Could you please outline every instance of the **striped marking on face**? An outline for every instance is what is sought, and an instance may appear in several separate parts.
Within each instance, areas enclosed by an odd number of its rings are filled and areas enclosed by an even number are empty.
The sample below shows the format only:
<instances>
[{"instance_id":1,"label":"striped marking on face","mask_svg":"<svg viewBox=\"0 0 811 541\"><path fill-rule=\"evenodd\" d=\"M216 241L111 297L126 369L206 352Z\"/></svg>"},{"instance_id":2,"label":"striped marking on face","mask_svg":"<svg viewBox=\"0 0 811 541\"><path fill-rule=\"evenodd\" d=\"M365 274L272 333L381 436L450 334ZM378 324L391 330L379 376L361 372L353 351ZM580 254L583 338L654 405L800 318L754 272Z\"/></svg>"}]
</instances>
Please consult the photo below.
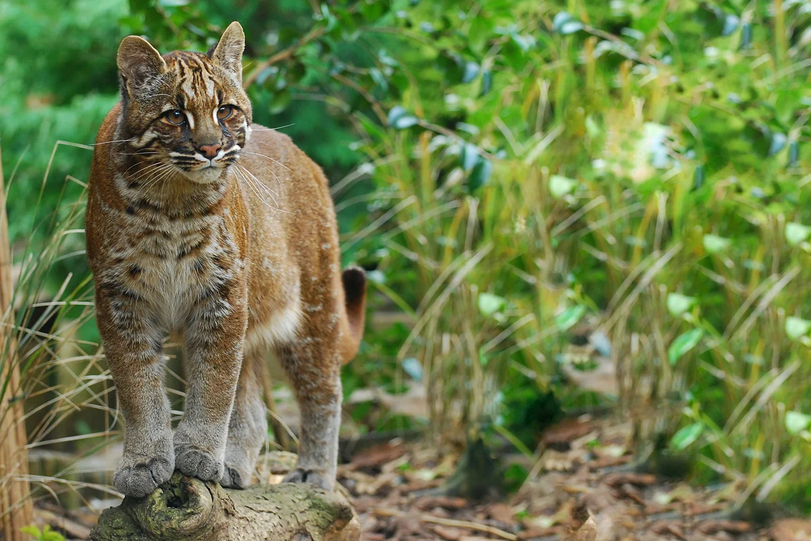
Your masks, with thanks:
<instances>
[{"instance_id":1,"label":"striped marking on face","mask_svg":"<svg viewBox=\"0 0 811 541\"><path fill-rule=\"evenodd\" d=\"M180 87L189 100L204 99L211 101L215 100L216 88L216 82L209 68L201 59L194 55L186 54L182 52L177 55L176 59L175 68L178 78L181 82Z\"/></svg>"}]
</instances>

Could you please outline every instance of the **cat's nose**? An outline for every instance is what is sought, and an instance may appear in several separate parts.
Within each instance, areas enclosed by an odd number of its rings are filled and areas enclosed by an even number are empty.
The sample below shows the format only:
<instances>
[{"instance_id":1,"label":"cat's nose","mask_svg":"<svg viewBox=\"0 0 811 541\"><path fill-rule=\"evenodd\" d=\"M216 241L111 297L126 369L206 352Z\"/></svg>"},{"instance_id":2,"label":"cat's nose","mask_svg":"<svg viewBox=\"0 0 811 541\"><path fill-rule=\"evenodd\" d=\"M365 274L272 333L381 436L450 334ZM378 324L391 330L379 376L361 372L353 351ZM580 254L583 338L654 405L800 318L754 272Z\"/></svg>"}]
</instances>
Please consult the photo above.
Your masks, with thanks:
<instances>
[{"instance_id":1,"label":"cat's nose","mask_svg":"<svg viewBox=\"0 0 811 541\"><path fill-rule=\"evenodd\" d=\"M222 145L216 144L211 145L205 145L198 148L203 152L205 157L210 159L215 158Z\"/></svg>"}]
</instances>

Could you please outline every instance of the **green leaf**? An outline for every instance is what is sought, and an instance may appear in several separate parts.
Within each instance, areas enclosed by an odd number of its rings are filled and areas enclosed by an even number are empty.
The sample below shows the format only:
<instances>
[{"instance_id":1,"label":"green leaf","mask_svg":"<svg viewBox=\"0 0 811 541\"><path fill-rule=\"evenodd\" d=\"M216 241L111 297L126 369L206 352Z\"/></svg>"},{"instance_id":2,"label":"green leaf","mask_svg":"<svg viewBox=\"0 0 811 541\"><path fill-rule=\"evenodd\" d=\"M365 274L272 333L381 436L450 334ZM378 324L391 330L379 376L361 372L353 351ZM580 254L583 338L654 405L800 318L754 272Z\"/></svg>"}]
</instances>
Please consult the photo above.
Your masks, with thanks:
<instances>
[{"instance_id":1,"label":"green leaf","mask_svg":"<svg viewBox=\"0 0 811 541\"><path fill-rule=\"evenodd\" d=\"M668 350L668 358L671 365L676 363L679 359L699 344L705 332L701 329L692 329L677 337L671 344Z\"/></svg>"},{"instance_id":2,"label":"green leaf","mask_svg":"<svg viewBox=\"0 0 811 541\"><path fill-rule=\"evenodd\" d=\"M724 20L724 26L722 32L722 36L728 36L734 33L738 28L740 23L740 19L735 15L731 14L727 14Z\"/></svg>"},{"instance_id":3,"label":"green leaf","mask_svg":"<svg viewBox=\"0 0 811 541\"><path fill-rule=\"evenodd\" d=\"M667 297L667 309L670 314L675 317L679 317L686 312L695 304L696 300L694 297L690 297L677 293L669 293Z\"/></svg>"},{"instance_id":4,"label":"green leaf","mask_svg":"<svg viewBox=\"0 0 811 541\"><path fill-rule=\"evenodd\" d=\"M560 12L553 18L553 28L555 32L564 35L568 35L582 30L584 27L583 23L575 18L567 12Z\"/></svg>"},{"instance_id":5,"label":"green leaf","mask_svg":"<svg viewBox=\"0 0 811 541\"><path fill-rule=\"evenodd\" d=\"M671 444L678 450L683 450L696 442L703 432L704 428L704 423L697 422L682 428L674 434L671 440Z\"/></svg>"},{"instance_id":6,"label":"green leaf","mask_svg":"<svg viewBox=\"0 0 811 541\"><path fill-rule=\"evenodd\" d=\"M25 526L19 529L21 532L30 535L36 539L40 539L42 535L41 530L37 527L33 525L28 525L30 526Z\"/></svg>"},{"instance_id":7,"label":"green leaf","mask_svg":"<svg viewBox=\"0 0 811 541\"><path fill-rule=\"evenodd\" d=\"M532 40L526 36L514 33L511 35L511 39L522 52L527 52L531 48L533 44L533 40Z\"/></svg>"},{"instance_id":8,"label":"green leaf","mask_svg":"<svg viewBox=\"0 0 811 541\"><path fill-rule=\"evenodd\" d=\"M805 226L801 224L793 222L786 224L785 235L788 242L791 246L796 246L806 240L811 234L811 227Z\"/></svg>"},{"instance_id":9,"label":"green leaf","mask_svg":"<svg viewBox=\"0 0 811 541\"><path fill-rule=\"evenodd\" d=\"M796 340L801 337L807 335L811 327L811 321L796 317L787 317L785 324L785 331L787 336L792 340Z\"/></svg>"},{"instance_id":10,"label":"green leaf","mask_svg":"<svg viewBox=\"0 0 811 541\"><path fill-rule=\"evenodd\" d=\"M778 132L774 132L771 138L771 142L769 150L769 155L772 156L780 152L786 145L788 139L786 135Z\"/></svg>"},{"instance_id":11,"label":"green leaf","mask_svg":"<svg viewBox=\"0 0 811 541\"><path fill-rule=\"evenodd\" d=\"M573 179L558 175L551 175L549 182L549 189L551 194L558 199L572 192L578 183Z\"/></svg>"},{"instance_id":12,"label":"green leaf","mask_svg":"<svg viewBox=\"0 0 811 541\"><path fill-rule=\"evenodd\" d=\"M703 165L699 164L696 168L694 173L693 190L701 188L704 184L705 178L705 170Z\"/></svg>"},{"instance_id":13,"label":"green leaf","mask_svg":"<svg viewBox=\"0 0 811 541\"><path fill-rule=\"evenodd\" d=\"M493 164L488 158L480 157L470 174L468 180L468 185L471 191L471 193L487 183L493 171Z\"/></svg>"},{"instance_id":14,"label":"green leaf","mask_svg":"<svg viewBox=\"0 0 811 541\"><path fill-rule=\"evenodd\" d=\"M490 317L497 312L501 311L506 305L507 301L502 297L484 292L486 293L480 293L478 297L478 307L481 314L486 317Z\"/></svg>"},{"instance_id":15,"label":"green leaf","mask_svg":"<svg viewBox=\"0 0 811 541\"><path fill-rule=\"evenodd\" d=\"M471 143L462 143L460 151L460 160L463 170L468 171L473 169L480 159L479 150L477 146Z\"/></svg>"},{"instance_id":16,"label":"green leaf","mask_svg":"<svg viewBox=\"0 0 811 541\"><path fill-rule=\"evenodd\" d=\"M418 124L418 117L411 115L404 115L396 120L393 126L397 129L405 129Z\"/></svg>"},{"instance_id":17,"label":"green leaf","mask_svg":"<svg viewBox=\"0 0 811 541\"><path fill-rule=\"evenodd\" d=\"M274 93L270 103L269 112L272 114L278 114L284 111L288 107L292 100L292 95L290 91L285 89Z\"/></svg>"},{"instance_id":18,"label":"green leaf","mask_svg":"<svg viewBox=\"0 0 811 541\"><path fill-rule=\"evenodd\" d=\"M418 123L417 117L410 113L404 108L401 106L395 106L390 111L387 118L388 125L397 129L404 129L412 126Z\"/></svg>"},{"instance_id":19,"label":"green leaf","mask_svg":"<svg viewBox=\"0 0 811 541\"><path fill-rule=\"evenodd\" d=\"M485 70L482 75L482 80L481 87L480 96L484 96L491 90L492 86L492 72L489 70Z\"/></svg>"},{"instance_id":20,"label":"green leaf","mask_svg":"<svg viewBox=\"0 0 811 541\"><path fill-rule=\"evenodd\" d=\"M796 165L799 159L799 142L795 140L792 140L789 145L789 155L788 166L790 167Z\"/></svg>"},{"instance_id":21,"label":"green leaf","mask_svg":"<svg viewBox=\"0 0 811 541\"><path fill-rule=\"evenodd\" d=\"M421 382L423 378L423 368L420 362L415 358L405 358L402 363L403 370L414 380L418 382Z\"/></svg>"},{"instance_id":22,"label":"green leaf","mask_svg":"<svg viewBox=\"0 0 811 541\"><path fill-rule=\"evenodd\" d=\"M601 129L594 117L594 115L588 115L585 120L585 124L586 132L589 137L593 139L599 137L602 133Z\"/></svg>"},{"instance_id":23,"label":"green leaf","mask_svg":"<svg viewBox=\"0 0 811 541\"><path fill-rule=\"evenodd\" d=\"M785 418L785 424L786 428L790 434L795 435L807 429L811 421L811 415L807 415L796 411L787 411Z\"/></svg>"},{"instance_id":24,"label":"green leaf","mask_svg":"<svg viewBox=\"0 0 811 541\"><path fill-rule=\"evenodd\" d=\"M565 331L569 329L580 321L586 311L585 307L581 305L577 305L568 308L556 316L554 319L556 325L561 331Z\"/></svg>"},{"instance_id":25,"label":"green leaf","mask_svg":"<svg viewBox=\"0 0 811 541\"><path fill-rule=\"evenodd\" d=\"M727 249L731 243L730 239L710 234L706 234L703 238L703 246L708 253L713 254L721 252Z\"/></svg>"},{"instance_id":26,"label":"green leaf","mask_svg":"<svg viewBox=\"0 0 811 541\"><path fill-rule=\"evenodd\" d=\"M462 79L462 83L468 83L474 80L478 74L480 69L478 64L471 61L466 63L464 69Z\"/></svg>"}]
</instances>

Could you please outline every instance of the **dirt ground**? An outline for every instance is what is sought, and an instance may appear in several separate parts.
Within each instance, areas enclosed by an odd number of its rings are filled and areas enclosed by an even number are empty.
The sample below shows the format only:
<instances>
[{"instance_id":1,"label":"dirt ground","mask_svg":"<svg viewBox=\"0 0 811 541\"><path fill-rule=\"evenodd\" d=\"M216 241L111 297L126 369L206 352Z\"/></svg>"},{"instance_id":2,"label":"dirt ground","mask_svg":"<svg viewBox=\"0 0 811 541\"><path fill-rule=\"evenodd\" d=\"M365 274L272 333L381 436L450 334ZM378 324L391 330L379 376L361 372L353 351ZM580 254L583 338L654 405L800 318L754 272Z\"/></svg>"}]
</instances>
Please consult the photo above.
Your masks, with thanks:
<instances>
[{"instance_id":1,"label":"dirt ground","mask_svg":"<svg viewBox=\"0 0 811 541\"><path fill-rule=\"evenodd\" d=\"M542 457L533 464L530 476L515 494L478 503L442 493L456 466L454 457L438 458L436 452L419 443L406 443L395 439L365 449L339 468L339 482L354 503L367 541L390 540L425 540L474 541L487 539L548 541L705 540L811 541L811 520L782 518L764 526L733 518L737 502L743 501L745 487L727 484L699 488L684 482L663 480L655 475L635 471L633 455L627 454L630 426L585 418L566 420L546 432ZM86 539L96 515L90 511L65 513L56 506L45 503L38 508L38 520L67 535L68 539Z\"/></svg>"}]
</instances>

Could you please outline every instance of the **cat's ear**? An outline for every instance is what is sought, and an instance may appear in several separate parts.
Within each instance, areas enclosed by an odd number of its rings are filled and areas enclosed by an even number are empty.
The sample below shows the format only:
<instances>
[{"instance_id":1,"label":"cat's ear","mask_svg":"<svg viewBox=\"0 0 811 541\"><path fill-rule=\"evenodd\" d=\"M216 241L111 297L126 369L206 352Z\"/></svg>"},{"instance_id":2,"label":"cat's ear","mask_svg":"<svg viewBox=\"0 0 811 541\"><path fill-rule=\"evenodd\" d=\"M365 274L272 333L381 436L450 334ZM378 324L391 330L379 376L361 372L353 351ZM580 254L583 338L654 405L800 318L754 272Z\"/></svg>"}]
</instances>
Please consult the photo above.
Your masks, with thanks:
<instances>
[{"instance_id":1,"label":"cat's ear","mask_svg":"<svg viewBox=\"0 0 811 541\"><path fill-rule=\"evenodd\" d=\"M217 44L207 53L215 64L234 75L240 83L242 80L242 67L241 60L245 45L245 36L241 24L235 21L230 24L224 32Z\"/></svg>"},{"instance_id":2,"label":"cat's ear","mask_svg":"<svg viewBox=\"0 0 811 541\"><path fill-rule=\"evenodd\" d=\"M127 36L122 41L118 50L117 64L126 86L133 85L137 87L143 86L145 82L165 72L167 68L166 63L158 51L143 38L136 36Z\"/></svg>"}]
</instances>

